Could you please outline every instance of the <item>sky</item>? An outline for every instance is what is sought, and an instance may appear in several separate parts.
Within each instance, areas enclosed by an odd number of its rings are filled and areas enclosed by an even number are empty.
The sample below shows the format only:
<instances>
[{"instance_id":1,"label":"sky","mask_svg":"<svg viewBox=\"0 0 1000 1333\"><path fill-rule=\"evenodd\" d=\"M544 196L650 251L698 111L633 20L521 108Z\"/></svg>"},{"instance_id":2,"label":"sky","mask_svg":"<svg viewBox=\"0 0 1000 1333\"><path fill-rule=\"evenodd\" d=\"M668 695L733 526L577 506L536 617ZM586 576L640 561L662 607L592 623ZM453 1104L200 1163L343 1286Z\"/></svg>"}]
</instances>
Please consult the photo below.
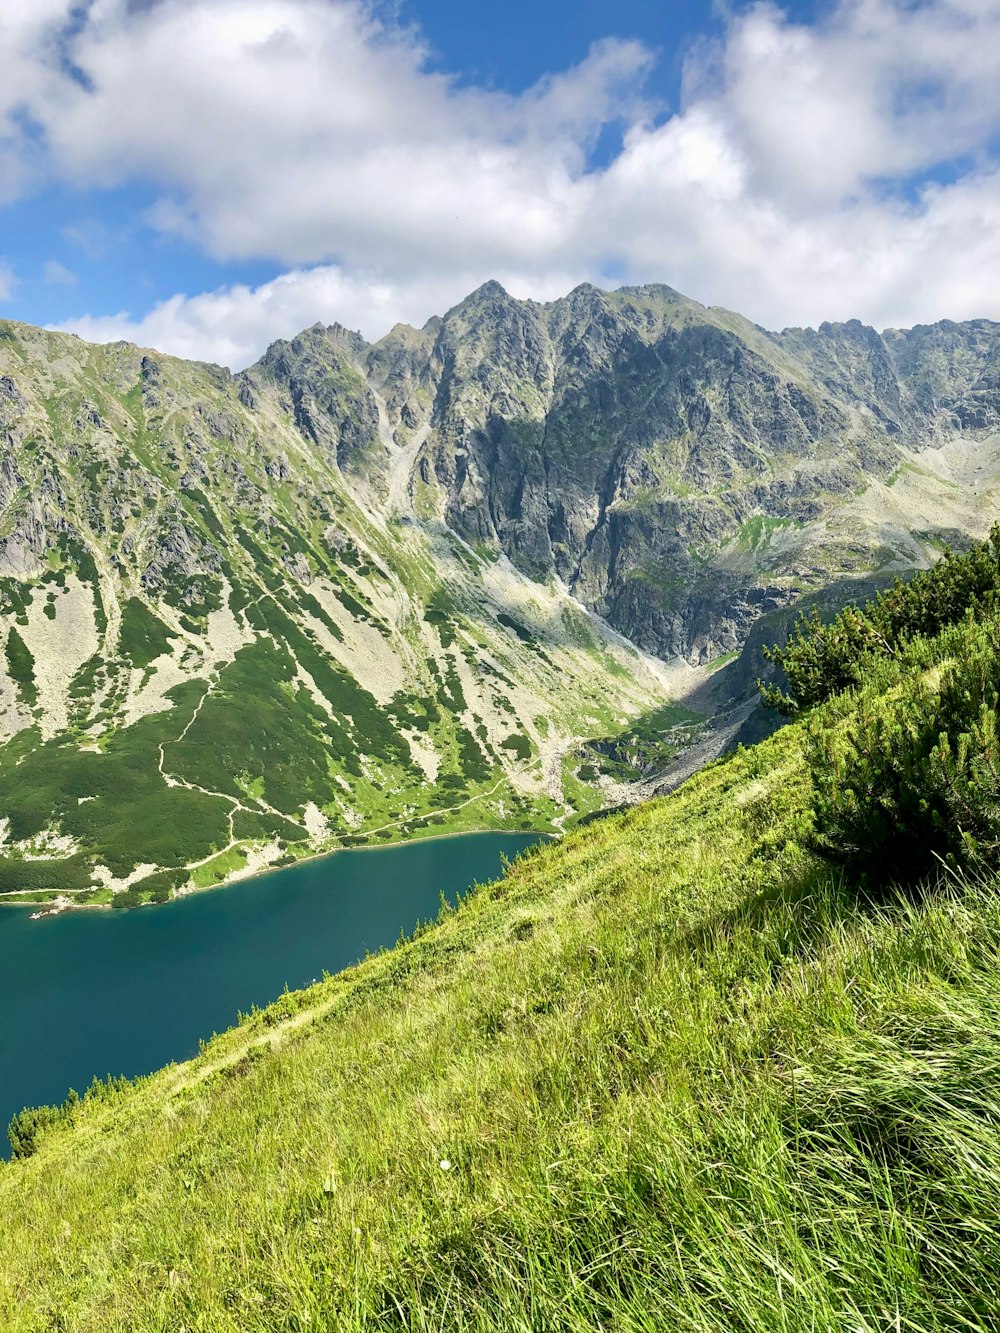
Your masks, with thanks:
<instances>
[{"instance_id":1,"label":"sky","mask_svg":"<svg viewBox=\"0 0 1000 1333\"><path fill-rule=\"evenodd\" d=\"M585 280L604 287L663 281L703 303L728 306L773 329L856 317L880 327L1000 315L1000 0L799 0L792 4L689 0L222 0L0 0L0 315L107 341L121 338L240 369L275 339L335 319L375 340L399 320L421 325L491 278L519 297L552 300Z\"/></svg>"}]
</instances>

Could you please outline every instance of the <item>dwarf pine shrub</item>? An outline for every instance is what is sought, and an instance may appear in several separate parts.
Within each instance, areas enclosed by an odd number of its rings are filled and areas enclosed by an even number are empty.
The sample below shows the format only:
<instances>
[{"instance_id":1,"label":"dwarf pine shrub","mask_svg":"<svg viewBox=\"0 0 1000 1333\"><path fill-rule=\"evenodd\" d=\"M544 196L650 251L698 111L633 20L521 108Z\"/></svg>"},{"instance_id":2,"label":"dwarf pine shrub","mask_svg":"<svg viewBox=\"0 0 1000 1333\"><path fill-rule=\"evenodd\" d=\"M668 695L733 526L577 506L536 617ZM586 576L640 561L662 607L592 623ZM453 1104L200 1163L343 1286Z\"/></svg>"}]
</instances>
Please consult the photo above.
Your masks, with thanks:
<instances>
[{"instance_id":1,"label":"dwarf pine shrub","mask_svg":"<svg viewBox=\"0 0 1000 1333\"><path fill-rule=\"evenodd\" d=\"M1000 626L995 619L977 628L969 624L969 636L942 667L905 676L888 693L861 692L854 709L840 722L818 715L809 729L807 754L814 785L812 845L818 853L870 883L914 882L946 866L965 871L1000 870Z\"/></svg>"},{"instance_id":2,"label":"dwarf pine shrub","mask_svg":"<svg viewBox=\"0 0 1000 1333\"><path fill-rule=\"evenodd\" d=\"M864 684L873 659L900 657L916 637L932 637L970 614L981 620L996 611L1000 597L1000 524L987 539L959 555L946 552L935 567L917 573L907 584L900 580L862 607L847 606L832 621L824 622L816 608L800 615L786 644L765 649L764 654L783 674L788 688L757 682L765 705L792 717L844 690Z\"/></svg>"}]
</instances>

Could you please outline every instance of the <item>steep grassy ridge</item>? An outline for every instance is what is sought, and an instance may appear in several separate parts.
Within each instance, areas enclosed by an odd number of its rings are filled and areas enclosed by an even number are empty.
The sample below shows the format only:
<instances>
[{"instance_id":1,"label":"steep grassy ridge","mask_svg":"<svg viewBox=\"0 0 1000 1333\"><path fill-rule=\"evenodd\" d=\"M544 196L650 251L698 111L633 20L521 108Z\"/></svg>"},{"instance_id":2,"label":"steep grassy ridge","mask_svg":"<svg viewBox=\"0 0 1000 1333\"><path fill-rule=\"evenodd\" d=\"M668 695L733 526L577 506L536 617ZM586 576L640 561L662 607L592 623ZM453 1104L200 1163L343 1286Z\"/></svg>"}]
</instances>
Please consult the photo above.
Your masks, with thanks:
<instances>
[{"instance_id":1,"label":"steep grassy ridge","mask_svg":"<svg viewBox=\"0 0 1000 1333\"><path fill-rule=\"evenodd\" d=\"M573 832L561 845L535 851L416 939L249 1017L190 1061L133 1085L95 1091L24 1145L35 1153L0 1170L0 1325L14 1333L35 1331L483 1330L850 1330L995 1328L1000 1270L1000 1059L1000 905L991 885L957 884L873 906L803 849L810 817L800 722L704 771L672 796Z\"/></svg>"}]
</instances>

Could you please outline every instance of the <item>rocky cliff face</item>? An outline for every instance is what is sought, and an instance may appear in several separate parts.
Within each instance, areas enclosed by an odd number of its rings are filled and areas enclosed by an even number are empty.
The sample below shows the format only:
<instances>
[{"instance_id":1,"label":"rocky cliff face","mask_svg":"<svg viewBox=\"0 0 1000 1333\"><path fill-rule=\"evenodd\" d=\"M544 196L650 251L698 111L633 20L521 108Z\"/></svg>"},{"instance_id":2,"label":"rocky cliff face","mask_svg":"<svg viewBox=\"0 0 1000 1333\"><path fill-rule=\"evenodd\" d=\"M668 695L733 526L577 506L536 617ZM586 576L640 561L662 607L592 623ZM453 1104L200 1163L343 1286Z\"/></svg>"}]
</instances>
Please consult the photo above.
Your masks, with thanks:
<instances>
[{"instance_id":1,"label":"rocky cliff face","mask_svg":"<svg viewBox=\"0 0 1000 1333\"><path fill-rule=\"evenodd\" d=\"M705 308L662 285L605 293L587 285L548 305L516 300L491 282L421 331L399 327L373 348L350 341L351 369L366 378L369 394L348 404L361 437L356 446L344 435L342 396L327 410L328 427L340 441L338 459L377 484L390 454L420 437L406 482L423 515L439 517L471 544L504 554L534 581L557 580L629 638L653 653L704 662L738 645L759 616L849 572L910 568L934 556L931 517L905 484L894 496L896 512L884 522L859 517L838 537L824 521L875 487L895 484L902 469L921 471L920 451L951 447L961 437L982 445L984 435L1000 428L1000 327L984 320L879 334L857 322L770 334L729 312ZM332 372L308 360L307 347L324 340L328 367L339 361L344 331L311 330L296 341L298 379L327 384ZM954 531L978 530L979 498ZM283 344L251 376L289 360ZM371 451L376 422L381 422L386 451Z\"/></svg>"},{"instance_id":2,"label":"rocky cliff face","mask_svg":"<svg viewBox=\"0 0 1000 1333\"><path fill-rule=\"evenodd\" d=\"M279 382L302 430L325 446L350 476L384 496L394 452L407 456L404 486L426 518L439 517L471 544L502 554L533 581L555 580L648 652L704 663L739 646L759 617L849 575L905 571L937 555L935 505L913 477L970 488L965 509L947 526L950 540L979 532L991 508L993 469L987 436L1000 430L1000 326L984 320L878 332L857 322L769 333L728 311L703 307L663 285L605 293L587 285L548 305L516 300L491 282L421 331L399 326L374 347L339 328L314 327L289 344L276 344L246 378ZM982 447L981 472L969 471L966 445Z\"/></svg>"}]
</instances>

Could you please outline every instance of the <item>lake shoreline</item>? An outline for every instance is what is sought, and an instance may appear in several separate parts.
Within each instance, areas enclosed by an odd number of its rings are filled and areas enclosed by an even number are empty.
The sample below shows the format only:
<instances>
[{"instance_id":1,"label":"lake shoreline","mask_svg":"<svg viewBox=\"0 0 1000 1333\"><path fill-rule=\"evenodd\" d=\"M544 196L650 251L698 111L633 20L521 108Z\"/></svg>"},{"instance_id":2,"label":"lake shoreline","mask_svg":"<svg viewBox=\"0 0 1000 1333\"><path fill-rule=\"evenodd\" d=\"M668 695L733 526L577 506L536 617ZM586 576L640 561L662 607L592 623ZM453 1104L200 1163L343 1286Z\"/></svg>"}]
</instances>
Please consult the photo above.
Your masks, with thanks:
<instances>
[{"instance_id":1,"label":"lake shoreline","mask_svg":"<svg viewBox=\"0 0 1000 1333\"><path fill-rule=\"evenodd\" d=\"M528 828L473 828L431 834L421 837L408 837L382 843L369 841L357 845L336 847L302 856L280 865L272 864L247 874L236 872L213 884L191 887L174 894L163 902L145 902L132 907L116 909L113 901L101 903L75 903L71 901L59 907L50 902L23 902L0 898L0 907L15 908L20 910L35 909L34 920L80 912L107 911L131 911L147 907L164 907L204 893L245 884L347 852L367 852L390 851L399 847L465 837L493 834L531 836L555 842L564 834L560 831L551 832Z\"/></svg>"}]
</instances>

